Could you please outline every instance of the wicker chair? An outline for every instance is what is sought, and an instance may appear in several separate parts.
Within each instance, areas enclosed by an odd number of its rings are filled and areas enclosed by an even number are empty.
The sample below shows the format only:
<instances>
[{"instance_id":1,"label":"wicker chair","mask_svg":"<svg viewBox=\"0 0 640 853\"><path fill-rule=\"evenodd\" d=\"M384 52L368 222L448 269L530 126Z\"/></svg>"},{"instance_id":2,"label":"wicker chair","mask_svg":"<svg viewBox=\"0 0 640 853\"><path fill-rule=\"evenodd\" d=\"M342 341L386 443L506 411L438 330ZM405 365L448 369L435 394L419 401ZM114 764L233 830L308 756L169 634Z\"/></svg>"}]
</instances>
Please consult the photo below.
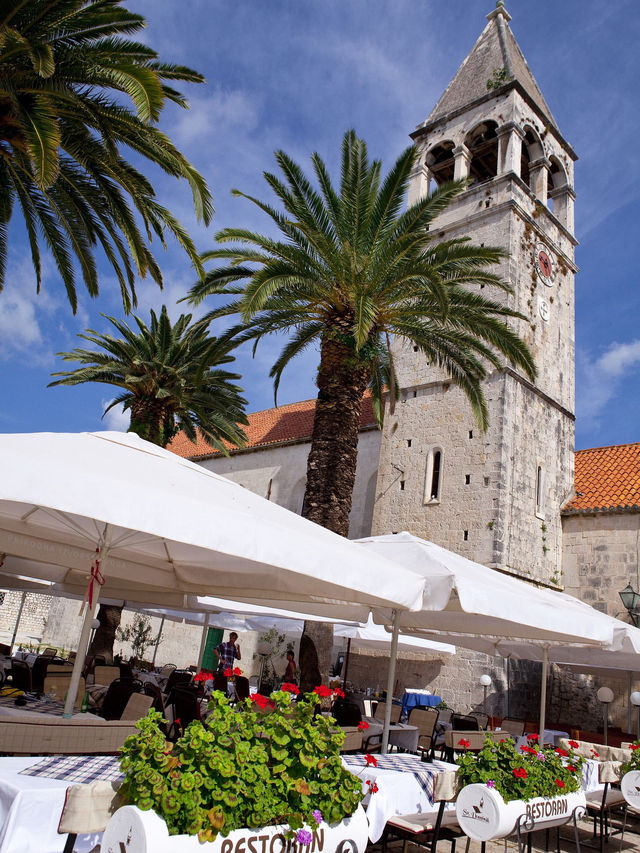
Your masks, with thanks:
<instances>
[{"instance_id":1,"label":"wicker chair","mask_svg":"<svg viewBox=\"0 0 640 853\"><path fill-rule=\"evenodd\" d=\"M393 704L391 707L391 723L399 723L402 712L402 706ZM377 706L375 711L374 718L384 722L386 709L386 702L380 701Z\"/></svg>"},{"instance_id":2,"label":"wicker chair","mask_svg":"<svg viewBox=\"0 0 640 853\"><path fill-rule=\"evenodd\" d=\"M31 692L32 688L32 682L31 671L27 663L24 661L12 659L11 664L11 672L12 686L17 689L27 692Z\"/></svg>"},{"instance_id":3,"label":"wicker chair","mask_svg":"<svg viewBox=\"0 0 640 853\"><path fill-rule=\"evenodd\" d=\"M431 708L427 709L415 708L411 712L409 718L409 724L418 727L419 731L418 750L422 755L423 759L433 759L434 748L435 744L435 732L439 714L437 710Z\"/></svg>"},{"instance_id":4,"label":"wicker chair","mask_svg":"<svg viewBox=\"0 0 640 853\"><path fill-rule=\"evenodd\" d=\"M340 748L340 753L357 753L362 751L363 745L363 732L354 726L340 726L345 735L344 741Z\"/></svg>"},{"instance_id":5,"label":"wicker chair","mask_svg":"<svg viewBox=\"0 0 640 853\"><path fill-rule=\"evenodd\" d=\"M119 782L110 782L99 781L86 784L70 785L66 792L64 805L60 818L57 833L67 835L63 853L73 853L76 839L78 834L91 834L100 833L104 831L111 816L123 804L122 797L117 793Z\"/></svg>"},{"instance_id":6,"label":"wicker chair","mask_svg":"<svg viewBox=\"0 0 640 853\"><path fill-rule=\"evenodd\" d=\"M139 693L132 693L129 698L120 718L122 720L131 720L136 721L146 716L154 700L151 696Z\"/></svg>"}]
</instances>

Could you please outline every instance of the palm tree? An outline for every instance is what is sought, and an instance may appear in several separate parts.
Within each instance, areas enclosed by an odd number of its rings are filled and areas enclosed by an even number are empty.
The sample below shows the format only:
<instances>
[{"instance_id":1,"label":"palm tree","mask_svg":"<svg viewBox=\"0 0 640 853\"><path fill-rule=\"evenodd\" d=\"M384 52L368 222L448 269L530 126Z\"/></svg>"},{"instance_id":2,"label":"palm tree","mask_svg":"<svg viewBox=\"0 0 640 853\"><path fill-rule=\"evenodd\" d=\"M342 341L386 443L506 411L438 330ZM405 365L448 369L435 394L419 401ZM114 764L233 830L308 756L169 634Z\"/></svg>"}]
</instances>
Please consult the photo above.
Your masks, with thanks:
<instances>
[{"instance_id":1,"label":"palm tree","mask_svg":"<svg viewBox=\"0 0 640 853\"><path fill-rule=\"evenodd\" d=\"M149 326L136 316L137 332L123 322L111 317L107 318L121 337L90 331L80 337L94 344L99 350L78 349L59 355L66 361L77 361L86 366L70 371L53 373L64 378L51 382L50 386L99 382L123 389L104 411L121 404L132 413L129 430L164 448L179 429L194 442L198 431L214 446L227 455L227 444L241 446L247 438L239 425L248 423L244 408L246 401L240 396L241 388L231 382L240 375L218 368L233 361L229 342L207 336L207 326L197 323L191 325L192 315L181 315L173 327L164 305L158 318L153 310ZM101 604L97 616L101 627L96 631L89 653L112 657L114 640L121 617L122 607Z\"/></svg>"},{"instance_id":2,"label":"palm tree","mask_svg":"<svg viewBox=\"0 0 640 853\"><path fill-rule=\"evenodd\" d=\"M40 242L42 238L53 256L74 312L77 307L76 264L91 297L99 292L94 248L99 244L118 277L125 311L136 305L135 276L149 275L161 285L162 273L148 246L154 233L164 246L165 233L172 234L201 273L203 268L191 238L167 208L158 203L150 181L121 156L121 148L128 148L176 178L186 178L191 186L197 215L208 225L212 215L212 202L205 180L155 124L167 100L187 108L185 99L171 84L175 81L203 83L202 76L186 67L161 63L153 49L128 37L145 26L144 18L125 9L120 0L0 0L0 289L5 278L10 222L15 205L19 206L28 237L38 290L42 281ZM134 105L129 107L122 94Z\"/></svg>"},{"instance_id":3,"label":"palm tree","mask_svg":"<svg viewBox=\"0 0 640 853\"><path fill-rule=\"evenodd\" d=\"M284 211L235 190L267 213L282 234L279 240L239 228L228 228L216 234L218 242L234 244L207 252L202 259L230 262L212 270L189 291L194 304L209 296L233 294L236 298L209 312L207 319L240 313L241 322L228 333L240 342L285 333L289 339L271 369L276 394L283 370L296 356L314 344L319 346L318 395L308 463L304 516L346 537L348 533L363 392L370 387L380 420L384 388L388 387L393 405L397 387L390 343L392 336L411 342L465 391L480 427L487 428L488 412L481 385L489 370L502 368L501 355L533 379L536 370L529 349L506 321L522 316L505 304L510 288L490 269L507 255L502 249L476 246L464 238L438 242L429 228L433 221L466 186L461 182L446 184L401 212L417 151L412 147L404 151L383 181L380 161L369 161L365 142L349 130L343 139L340 189L334 189L327 167L317 153L311 157L319 190L282 150L275 154L282 175L264 174ZM500 292L502 299L490 299L468 288L481 283Z\"/></svg>"},{"instance_id":4,"label":"palm tree","mask_svg":"<svg viewBox=\"0 0 640 853\"><path fill-rule=\"evenodd\" d=\"M106 407L104 414L119 404L130 413L130 431L155 444L165 447L180 429L195 443L198 430L210 444L228 455L227 445L243 446L247 439L239 424L248 424L244 408L247 401L240 396L242 389L231 382L242 377L238 374L222 370L220 366L234 361L229 341L208 336L206 324L191 323L192 315L181 315L173 326L164 305L159 316L152 310L149 326L134 315L138 331L112 317L106 317L120 335L101 334L93 330L78 336L99 348L58 353L65 361L79 362L86 366L52 374L61 377L48 385L74 385L96 382L118 387L123 391Z\"/></svg>"}]
</instances>

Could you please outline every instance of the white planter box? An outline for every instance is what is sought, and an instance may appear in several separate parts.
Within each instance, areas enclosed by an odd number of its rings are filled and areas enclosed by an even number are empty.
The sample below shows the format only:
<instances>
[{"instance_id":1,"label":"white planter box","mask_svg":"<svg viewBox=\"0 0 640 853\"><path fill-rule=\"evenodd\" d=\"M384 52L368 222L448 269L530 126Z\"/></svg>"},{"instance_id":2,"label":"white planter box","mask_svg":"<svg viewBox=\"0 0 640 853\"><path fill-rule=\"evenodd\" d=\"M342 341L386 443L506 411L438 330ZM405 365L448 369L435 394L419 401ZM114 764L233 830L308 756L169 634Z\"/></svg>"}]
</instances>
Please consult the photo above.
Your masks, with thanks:
<instances>
[{"instance_id":1,"label":"white planter box","mask_svg":"<svg viewBox=\"0 0 640 853\"><path fill-rule=\"evenodd\" d=\"M514 832L519 818L524 815L528 820L528 826L522 822L521 827L523 831L530 831L532 818L536 829L545 829L564 824L570 820L575 808L586 806L585 795L583 791L558 796L553 798L535 798L529 801L515 800L506 803L497 791L482 784L473 784L465 787L459 793L456 804L456 814L458 822L465 834L473 840L482 841L505 837Z\"/></svg>"},{"instance_id":2,"label":"white planter box","mask_svg":"<svg viewBox=\"0 0 640 853\"><path fill-rule=\"evenodd\" d=\"M101 853L164 853L286 853L364 853L368 839L368 825L365 813L360 805L351 817L332 827L323 822L313 834L313 842L309 845L302 846L285 838L286 826L269 826L257 830L241 829L230 832L226 837L218 836L215 841L200 843L197 836L178 835L170 836L164 820L152 811L142 811L134 806L124 806L116 811L109 821L102 839Z\"/></svg>"},{"instance_id":3,"label":"white planter box","mask_svg":"<svg viewBox=\"0 0 640 853\"><path fill-rule=\"evenodd\" d=\"M626 773L621 780L621 788L624 798L628 805L636 811L640 811L640 771L633 770Z\"/></svg>"}]
</instances>

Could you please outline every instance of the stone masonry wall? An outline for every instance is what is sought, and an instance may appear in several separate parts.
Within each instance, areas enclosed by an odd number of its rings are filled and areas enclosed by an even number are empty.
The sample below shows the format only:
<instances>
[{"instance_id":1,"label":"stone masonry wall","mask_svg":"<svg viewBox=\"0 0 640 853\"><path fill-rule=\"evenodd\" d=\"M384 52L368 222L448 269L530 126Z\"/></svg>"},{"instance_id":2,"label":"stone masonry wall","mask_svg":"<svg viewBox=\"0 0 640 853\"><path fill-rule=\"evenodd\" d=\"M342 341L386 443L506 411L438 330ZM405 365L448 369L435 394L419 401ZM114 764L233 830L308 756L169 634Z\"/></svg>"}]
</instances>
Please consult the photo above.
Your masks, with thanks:
<instances>
[{"instance_id":1,"label":"stone masonry wall","mask_svg":"<svg viewBox=\"0 0 640 853\"><path fill-rule=\"evenodd\" d=\"M25 602L22 612L16 638L16 644L36 646L47 641L42 638L45 636L50 604L52 600L50 596L27 592L25 598ZM9 644L11 641L22 598L22 592L15 590L0 590L3 598L0 608L0 642Z\"/></svg>"}]
</instances>

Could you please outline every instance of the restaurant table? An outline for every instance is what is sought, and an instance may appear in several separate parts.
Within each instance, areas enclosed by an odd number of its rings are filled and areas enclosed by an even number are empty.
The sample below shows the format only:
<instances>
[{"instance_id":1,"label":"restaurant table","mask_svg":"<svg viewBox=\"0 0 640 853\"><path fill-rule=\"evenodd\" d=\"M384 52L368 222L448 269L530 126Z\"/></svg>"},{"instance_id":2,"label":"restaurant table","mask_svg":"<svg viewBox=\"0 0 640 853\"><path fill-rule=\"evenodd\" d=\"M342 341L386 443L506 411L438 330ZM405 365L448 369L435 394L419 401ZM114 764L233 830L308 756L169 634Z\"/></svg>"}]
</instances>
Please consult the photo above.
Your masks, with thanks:
<instances>
[{"instance_id":1,"label":"restaurant table","mask_svg":"<svg viewBox=\"0 0 640 853\"><path fill-rule=\"evenodd\" d=\"M15 705L15 696L0 697L0 719L25 718L41 719L54 718L58 719L62 717L64 708L64 703L60 701L51 701L44 698L39 699L27 698L27 705ZM72 719L79 722L90 722L103 721L102 717L89 713L83 713L78 711L72 715Z\"/></svg>"},{"instance_id":2,"label":"restaurant table","mask_svg":"<svg viewBox=\"0 0 640 853\"><path fill-rule=\"evenodd\" d=\"M553 744L554 746L558 745L561 738L569 739L569 732L558 730L545 729L544 731L543 744ZM526 734L517 738L516 743L517 748L520 748L520 746L528 744L527 734Z\"/></svg>"},{"instance_id":3,"label":"restaurant table","mask_svg":"<svg viewBox=\"0 0 640 853\"><path fill-rule=\"evenodd\" d=\"M423 708L434 707L442 702L442 696L431 694L425 691L414 689L406 689L402 701L403 715L407 714L414 708Z\"/></svg>"},{"instance_id":4,"label":"restaurant table","mask_svg":"<svg viewBox=\"0 0 640 853\"><path fill-rule=\"evenodd\" d=\"M64 803L67 788L76 782L39 776L22 775L20 771L27 769L45 760L43 756L30 757L0 757L0 853L62 853L67 836L57 834L57 828ZM102 834L78 835L73 853L88 853L98 845ZM87 763L93 756L86 756Z\"/></svg>"},{"instance_id":5,"label":"restaurant table","mask_svg":"<svg viewBox=\"0 0 640 853\"><path fill-rule=\"evenodd\" d=\"M407 724L399 723L390 725L389 734L389 745L395 746L399 749L415 752L417 751L419 736L419 731L418 727ZM379 719L368 717L363 720L368 723L369 728L364 731L364 735L365 739L372 736L382 735L383 729L383 724Z\"/></svg>"},{"instance_id":6,"label":"restaurant table","mask_svg":"<svg viewBox=\"0 0 640 853\"><path fill-rule=\"evenodd\" d=\"M405 754L395 754L384 756L375 756L377 766L367 766L365 757L358 755L342 755L343 766L362 780L364 793L368 791L367 781L377 784L379 790L365 800L367 817L369 825L369 840L374 843L381 837L387 821L393 816L419 813L436 815L437 809L433 797L435 775L441 772L458 769L456 765L440 761L424 762L417 756ZM456 807L453 803L446 808Z\"/></svg>"}]
</instances>

